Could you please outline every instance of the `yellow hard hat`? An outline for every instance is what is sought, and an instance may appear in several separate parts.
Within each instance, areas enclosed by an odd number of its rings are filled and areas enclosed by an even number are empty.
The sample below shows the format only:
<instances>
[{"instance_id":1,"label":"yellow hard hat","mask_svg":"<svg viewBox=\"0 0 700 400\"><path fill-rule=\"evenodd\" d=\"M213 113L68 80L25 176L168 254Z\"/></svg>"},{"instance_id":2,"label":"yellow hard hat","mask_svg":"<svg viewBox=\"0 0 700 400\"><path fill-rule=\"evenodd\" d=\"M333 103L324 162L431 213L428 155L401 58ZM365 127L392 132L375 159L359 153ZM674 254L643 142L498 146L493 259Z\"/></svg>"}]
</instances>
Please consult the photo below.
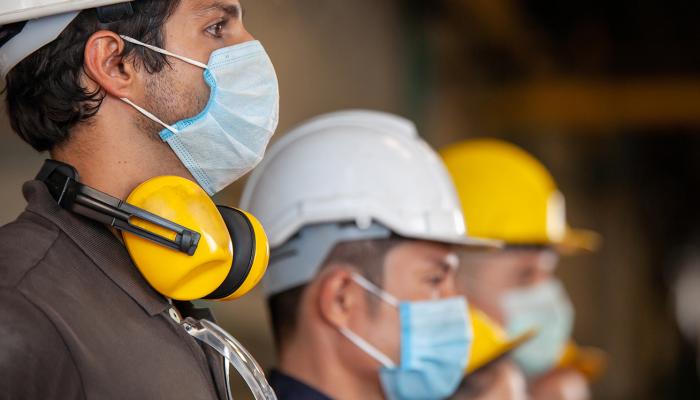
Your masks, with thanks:
<instances>
[{"instance_id":1,"label":"yellow hard hat","mask_svg":"<svg viewBox=\"0 0 700 400\"><path fill-rule=\"evenodd\" d=\"M171 222L186 227L200 235L193 254L187 254L153 241L145 236L126 231L122 232L124 241L132 259L150 285L165 296L178 300L210 299L227 300L238 298L252 289L261 279L266 269L269 257L268 243L264 230L256 218L244 211L222 206L216 206L202 188L190 180L173 176L162 176L148 180L137 187L125 201L130 205L146 211ZM131 224L146 231L173 241L177 233L146 220L132 217Z\"/></svg>"},{"instance_id":2,"label":"yellow hard hat","mask_svg":"<svg viewBox=\"0 0 700 400\"><path fill-rule=\"evenodd\" d=\"M480 310L471 306L469 310L472 327L474 334L474 340L469 357L466 372L468 374L472 373L488 365L509 355L512 351L537 334L535 330L529 331L513 339L509 339L505 331L495 322Z\"/></svg>"},{"instance_id":3,"label":"yellow hard hat","mask_svg":"<svg viewBox=\"0 0 700 400\"><path fill-rule=\"evenodd\" d=\"M517 146L497 139L474 139L461 142L444 148L441 152L444 161L453 178L463 209L464 218L470 235L501 240L511 245L553 245L565 252L580 250L594 251L599 243L599 235L593 231L571 229L566 222L564 198L547 169L535 158Z\"/></svg>"}]
</instances>

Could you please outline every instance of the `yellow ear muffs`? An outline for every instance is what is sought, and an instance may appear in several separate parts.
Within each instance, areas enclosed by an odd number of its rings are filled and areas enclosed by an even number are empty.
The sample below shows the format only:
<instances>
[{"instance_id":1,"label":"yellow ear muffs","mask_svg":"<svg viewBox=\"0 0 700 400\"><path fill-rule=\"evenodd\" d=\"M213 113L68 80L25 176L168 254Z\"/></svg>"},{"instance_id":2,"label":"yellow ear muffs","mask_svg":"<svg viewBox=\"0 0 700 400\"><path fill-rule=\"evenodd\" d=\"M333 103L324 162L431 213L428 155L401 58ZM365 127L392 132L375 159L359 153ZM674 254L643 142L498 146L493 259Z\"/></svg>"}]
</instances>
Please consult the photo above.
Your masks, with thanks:
<instances>
[{"instance_id":1,"label":"yellow ear muffs","mask_svg":"<svg viewBox=\"0 0 700 400\"><path fill-rule=\"evenodd\" d=\"M228 300L243 296L257 285L265 273L269 258L269 247L266 235L259 221L245 211L224 207L217 207L203 189L190 180L173 176L156 177L141 184L124 201L80 183L77 171L71 165L48 159L36 177L44 183L57 204L63 208L103 224L109 225L120 231L132 260L144 277L155 290L172 299L181 300L209 299Z\"/></svg>"},{"instance_id":2,"label":"yellow ear muffs","mask_svg":"<svg viewBox=\"0 0 700 400\"><path fill-rule=\"evenodd\" d=\"M233 258L231 267L228 275L217 289L207 296L206 299L231 300L241 297L254 288L261 280L266 270L269 259L269 246L266 235L259 221L253 216L245 211L224 206L218 206L219 211L223 218L233 243Z\"/></svg>"},{"instance_id":3,"label":"yellow ear muffs","mask_svg":"<svg viewBox=\"0 0 700 400\"><path fill-rule=\"evenodd\" d=\"M141 235L125 231L121 233L134 263L151 286L163 295L176 300L191 300L200 299L231 300L243 296L258 284L265 272L269 258L269 250L267 238L261 225L257 219L244 211L222 206L216 206L208 195L196 183L183 178L171 176L161 176L149 180L138 186L125 201L131 205L147 211L199 234L199 240L192 255L145 238ZM170 240L174 240L177 233L145 220L132 216L130 224Z\"/></svg>"},{"instance_id":4,"label":"yellow ear muffs","mask_svg":"<svg viewBox=\"0 0 700 400\"><path fill-rule=\"evenodd\" d=\"M233 248L232 241L225 223L212 200L196 183L183 178L171 176L162 176L148 180L137 187L127 198L128 203L197 232L201 235L196 249L192 255L159 244L132 233L123 231L123 239L134 263L152 287L167 297L178 300L189 300L200 299L212 293L225 279L231 268L233 256ZM175 236L173 232L144 220L131 218L131 224L171 239Z\"/></svg>"}]
</instances>

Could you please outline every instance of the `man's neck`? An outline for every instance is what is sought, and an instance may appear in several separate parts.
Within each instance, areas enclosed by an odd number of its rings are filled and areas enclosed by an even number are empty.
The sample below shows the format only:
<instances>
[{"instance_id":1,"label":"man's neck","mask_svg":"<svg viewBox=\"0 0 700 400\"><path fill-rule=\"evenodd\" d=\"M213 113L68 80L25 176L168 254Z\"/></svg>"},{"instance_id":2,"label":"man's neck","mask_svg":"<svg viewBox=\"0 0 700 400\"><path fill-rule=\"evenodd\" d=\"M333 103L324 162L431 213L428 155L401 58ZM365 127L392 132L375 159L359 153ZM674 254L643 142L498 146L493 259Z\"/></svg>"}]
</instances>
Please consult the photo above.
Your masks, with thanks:
<instances>
[{"instance_id":1,"label":"man's neck","mask_svg":"<svg viewBox=\"0 0 700 400\"><path fill-rule=\"evenodd\" d=\"M369 382L353 373L351 366L345 361L341 359L333 347L337 347L322 338L311 335L306 336L300 333L297 337L289 341L280 353L279 360L279 370L283 373L308 385L321 392L332 399L359 399L378 400L384 398L375 382Z\"/></svg>"},{"instance_id":2,"label":"man's neck","mask_svg":"<svg viewBox=\"0 0 700 400\"><path fill-rule=\"evenodd\" d=\"M68 141L51 152L51 156L57 160L67 163L76 168L83 183L96 189L121 199L125 199L135 187L147 180L159 175L177 175L192 179L189 173L166 143L160 142L139 129L132 121L129 109L117 104L103 104L101 111L91 122L78 125L74 128ZM109 107L110 113L103 113ZM105 99L105 103L113 100Z\"/></svg>"}]
</instances>

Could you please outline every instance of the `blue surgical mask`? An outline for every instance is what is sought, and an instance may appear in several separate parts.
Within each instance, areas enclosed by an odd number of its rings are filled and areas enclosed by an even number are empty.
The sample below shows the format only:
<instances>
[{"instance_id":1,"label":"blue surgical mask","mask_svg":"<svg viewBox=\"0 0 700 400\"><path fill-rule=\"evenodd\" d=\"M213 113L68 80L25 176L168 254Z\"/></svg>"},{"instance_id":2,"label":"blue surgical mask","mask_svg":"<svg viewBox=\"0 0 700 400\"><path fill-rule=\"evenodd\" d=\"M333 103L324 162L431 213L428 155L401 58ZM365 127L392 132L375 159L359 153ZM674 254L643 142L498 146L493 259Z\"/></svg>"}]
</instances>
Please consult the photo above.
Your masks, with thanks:
<instances>
[{"instance_id":1,"label":"blue surgical mask","mask_svg":"<svg viewBox=\"0 0 700 400\"><path fill-rule=\"evenodd\" d=\"M277 77L273 65L259 41L250 41L217 50L211 54L208 65L141 42L130 37L122 36L124 40L147 48L159 53L173 57L203 69L205 82L210 88L210 97L205 109L196 116L168 125L156 116L125 98L121 99L147 117L166 128L159 135L168 144L197 181L210 195L215 194L251 170L261 161L267 145L277 126L279 115L279 98Z\"/></svg>"},{"instance_id":2,"label":"blue surgical mask","mask_svg":"<svg viewBox=\"0 0 700 400\"><path fill-rule=\"evenodd\" d=\"M513 355L515 361L527 376L532 377L542 374L553 368L561 357L572 332L574 317L574 311L566 292L561 283L555 279L551 279L531 288L513 290L506 294L503 300L502 307L505 314L507 332L514 337L533 329L537 330L537 335L515 351Z\"/></svg>"},{"instance_id":3,"label":"blue surgical mask","mask_svg":"<svg viewBox=\"0 0 700 400\"><path fill-rule=\"evenodd\" d=\"M401 357L398 365L389 357L352 331L342 327L339 332L382 365L379 372L381 384L388 399L393 400L414 399L433 400L446 398L454 392L463 378L473 337L466 300L461 296L444 299L424 301L400 301L359 275L353 275L353 280L362 287L398 309L400 318L401 332Z\"/></svg>"}]
</instances>

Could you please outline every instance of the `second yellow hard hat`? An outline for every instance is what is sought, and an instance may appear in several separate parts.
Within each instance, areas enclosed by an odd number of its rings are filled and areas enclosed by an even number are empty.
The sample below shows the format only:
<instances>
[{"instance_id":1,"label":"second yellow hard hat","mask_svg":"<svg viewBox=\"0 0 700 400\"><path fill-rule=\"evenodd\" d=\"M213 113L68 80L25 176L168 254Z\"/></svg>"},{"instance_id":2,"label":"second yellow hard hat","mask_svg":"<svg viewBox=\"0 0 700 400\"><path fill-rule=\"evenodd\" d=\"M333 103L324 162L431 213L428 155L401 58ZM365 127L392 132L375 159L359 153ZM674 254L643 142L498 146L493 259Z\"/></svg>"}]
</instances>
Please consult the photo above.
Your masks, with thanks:
<instances>
[{"instance_id":1,"label":"second yellow hard hat","mask_svg":"<svg viewBox=\"0 0 700 400\"><path fill-rule=\"evenodd\" d=\"M446 147L440 152L453 179L462 205L469 234L477 236L501 240L511 245L555 245L565 252L580 250L595 250L599 242L599 236L594 232L570 228L566 220L565 201L550 173L537 159L513 144L498 139L471 139Z\"/></svg>"}]
</instances>

